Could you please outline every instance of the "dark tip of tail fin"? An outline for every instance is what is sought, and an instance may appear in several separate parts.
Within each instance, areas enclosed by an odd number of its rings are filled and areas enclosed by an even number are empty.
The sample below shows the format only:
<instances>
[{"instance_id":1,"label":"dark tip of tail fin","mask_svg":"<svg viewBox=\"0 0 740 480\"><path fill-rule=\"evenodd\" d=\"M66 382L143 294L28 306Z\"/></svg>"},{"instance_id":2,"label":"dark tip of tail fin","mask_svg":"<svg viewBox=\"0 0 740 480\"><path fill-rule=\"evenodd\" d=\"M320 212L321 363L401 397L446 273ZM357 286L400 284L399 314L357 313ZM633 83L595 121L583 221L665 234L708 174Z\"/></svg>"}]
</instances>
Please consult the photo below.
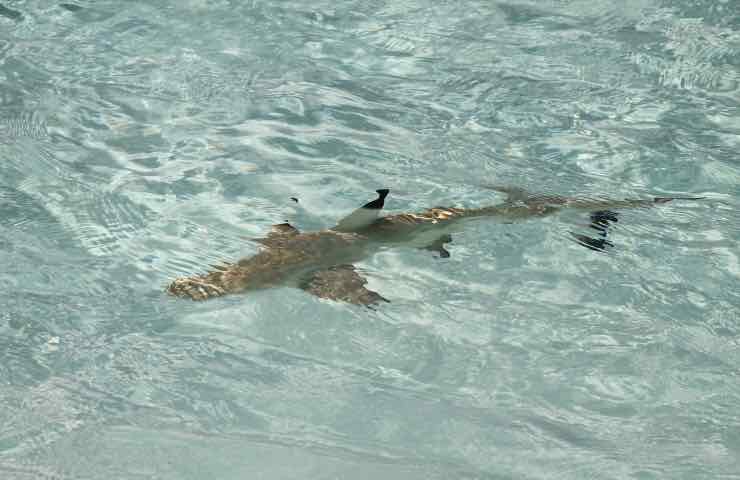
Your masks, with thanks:
<instances>
[{"instance_id":1,"label":"dark tip of tail fin","mask_svg":"<svg viewBox=\"0 0 740 480\"><path fill-rule=\"evenodd\" d=\"M389 189L379 189L375 191L379 196L378 198L364 205L362 208L373 209L383 209L385 199L389 193Z\"/></svg>"}]
</instances>

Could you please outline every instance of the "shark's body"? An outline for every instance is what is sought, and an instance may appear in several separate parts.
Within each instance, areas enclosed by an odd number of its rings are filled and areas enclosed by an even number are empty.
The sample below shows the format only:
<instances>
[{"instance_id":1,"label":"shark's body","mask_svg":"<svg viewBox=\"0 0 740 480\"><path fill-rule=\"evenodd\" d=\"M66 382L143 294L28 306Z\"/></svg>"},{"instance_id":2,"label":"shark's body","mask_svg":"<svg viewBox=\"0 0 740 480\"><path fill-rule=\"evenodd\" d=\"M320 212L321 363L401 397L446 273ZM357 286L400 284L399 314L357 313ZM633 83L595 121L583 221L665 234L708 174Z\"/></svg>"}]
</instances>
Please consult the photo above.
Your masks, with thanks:
<instances>
[{"instance_id":1,"label":"shark's body","mask_svg":"<svg viewBox=\"0 0 740 480\"><path fill-rule=\"evenodd\" d=\"M167 288L170 294L195 300L203 300L228 294L283 285L295 286L323 298L367 305L387 300L377 293L365 288L366 280L358 274L352 264L368 257L384 246L402 244L436 251L442 257L450 256L443 244L451 242L451 234L460 229L465 220L488 217L498 217L509 220L546 216L565 208L571 208L591 211L591 227L599 232L600 238L572 234L578 242L593 250L602 250L611 244L605 239L609 222L617 221L617 215L611 209L648 207L668 202L677 198L655 198L647 200L618 200L584 199L553 196L532 196L519 189L495 188L507 193L509 197L504 203L493 206L469 209L450 207L435 207L419 213L406 213L379 217L388 189L377 190L379 197L355 211L332 228L315 232L302 233L288 223L275 225L266 238L255 240L265 246L259 254L231 263L225 263L207 274L177 279ZM694 201L699 198L683 198Z\"/></svg>"}]
</instances>

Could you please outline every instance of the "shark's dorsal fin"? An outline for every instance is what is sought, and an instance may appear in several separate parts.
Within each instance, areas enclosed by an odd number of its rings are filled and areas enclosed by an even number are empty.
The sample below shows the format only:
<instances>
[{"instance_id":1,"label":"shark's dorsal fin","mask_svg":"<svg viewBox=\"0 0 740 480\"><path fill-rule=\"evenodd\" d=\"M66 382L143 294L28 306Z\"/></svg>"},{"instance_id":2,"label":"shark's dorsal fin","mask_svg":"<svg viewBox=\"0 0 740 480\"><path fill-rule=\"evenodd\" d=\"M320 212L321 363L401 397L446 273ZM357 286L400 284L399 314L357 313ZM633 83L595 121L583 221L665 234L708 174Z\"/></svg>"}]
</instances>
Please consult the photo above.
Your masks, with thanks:
<instances>
[{"instance_id":1,"label":"shark's dorsal fin","mask_svg":"<svg viewBox=\"0 0 740 480\"><path fill-rule=\"evenodd\" d=\"M350 232L364 229L373 223L378 217L381 209L383 208L385 199L389 192L389 189L377 189L378 198L367 203L339 221L337 225L332 229L336 231Z\"/></svg>"},{"instance_id":2,"label":"shark's dorsal fin","mask_svg":"<svg viewBox=\"0 0 740 480\"><path fill-rule=\"evenodd\" d=\"M283 239L292 237L298 235L300 231L287 222L273 225L266 238L254 239L258 242L266 246L274 245Z\"/></svg>"}]
</instances>

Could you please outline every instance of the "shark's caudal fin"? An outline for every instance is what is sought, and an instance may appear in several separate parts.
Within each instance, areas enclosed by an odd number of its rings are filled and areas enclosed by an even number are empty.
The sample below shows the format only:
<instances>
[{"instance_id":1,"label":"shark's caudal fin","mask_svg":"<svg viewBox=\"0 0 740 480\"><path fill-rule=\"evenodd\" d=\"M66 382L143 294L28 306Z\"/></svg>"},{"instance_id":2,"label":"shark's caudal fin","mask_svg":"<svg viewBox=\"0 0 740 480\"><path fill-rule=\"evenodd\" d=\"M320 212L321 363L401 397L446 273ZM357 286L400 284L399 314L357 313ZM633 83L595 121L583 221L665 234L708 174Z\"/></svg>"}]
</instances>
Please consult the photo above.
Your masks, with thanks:
<instances>
[{"instance_id":1,"label":"shark's caudal fin","mask_svg":"<svg viewBox=\"0 0 740 480\"><path fill-rule=\"evenodd\" d=\"M385 199L389 192L389 189L377 189L378 198L367 203L339 221L332 230L344 232L350 232L364 229L374 222L378 217L381 209L383 208Z\"/></svg>"},{"instance_id":2,"label":"shark's caudal fin","mask_svg":"<svg viewBox=\"0 0 740 480\"><path fill-rule=\"evenodd\" d=\"M589 227L597 231L599 237L591 237L586 235L570 232L571 234L580 245L595 251L604 252L609 247L615 247L607 238L611 224L618 222L618 213L611 210L599 210L590 212L590 222ZM683 200L692 201L705 199L707 197L655 197L651 200L639 201L619 201L611 202L610 208L618 208L621 206L627 206L648 207L655 205L667 203L676 200ZM603 202L608 205L609 201Z\"/></svg>"}]
</instances>

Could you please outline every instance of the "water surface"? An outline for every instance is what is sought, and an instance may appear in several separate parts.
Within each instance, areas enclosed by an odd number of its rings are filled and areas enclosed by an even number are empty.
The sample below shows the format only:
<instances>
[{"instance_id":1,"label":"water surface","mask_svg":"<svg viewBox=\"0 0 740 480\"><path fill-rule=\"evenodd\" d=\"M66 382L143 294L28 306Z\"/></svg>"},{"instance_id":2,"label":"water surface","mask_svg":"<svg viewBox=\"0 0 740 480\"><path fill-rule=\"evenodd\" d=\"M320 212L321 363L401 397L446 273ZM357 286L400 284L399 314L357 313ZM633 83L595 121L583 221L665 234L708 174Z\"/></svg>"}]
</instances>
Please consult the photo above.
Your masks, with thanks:
<instances>
[{"instance_id":1,"label":"water surface","mask_svg":"<svg viewBox=\"0 0 740 480\"><path fill-rule=\"evenodd\" d=\"M740 333L738 184L740 180L740 12L732 1L529 2L168 0L55 2L20 0L0 3L0 383L0 477L12 479L227 479L260 478L536 479L545 478L671 479L736 478L740 469ZM707 201L622 212L609 237L615 248L603 255L572 243L568 232L584 231L587 215L575 212L519 223L477 222L453 240L449 260L411 249L384 250L359 265L373 288L392 301L375 311L319 300L299 290L275 289L198 304L167 297L162 290L174 277L205 271L209 264L253 254L258 246L246 240L287 219L303 230L326 228L388 186L390 211L413 211L436 205L477 206L504 200L488 184L516 185L540 192L622 198L686 194L706 196Z\"/></svg>"}]
</instances>

